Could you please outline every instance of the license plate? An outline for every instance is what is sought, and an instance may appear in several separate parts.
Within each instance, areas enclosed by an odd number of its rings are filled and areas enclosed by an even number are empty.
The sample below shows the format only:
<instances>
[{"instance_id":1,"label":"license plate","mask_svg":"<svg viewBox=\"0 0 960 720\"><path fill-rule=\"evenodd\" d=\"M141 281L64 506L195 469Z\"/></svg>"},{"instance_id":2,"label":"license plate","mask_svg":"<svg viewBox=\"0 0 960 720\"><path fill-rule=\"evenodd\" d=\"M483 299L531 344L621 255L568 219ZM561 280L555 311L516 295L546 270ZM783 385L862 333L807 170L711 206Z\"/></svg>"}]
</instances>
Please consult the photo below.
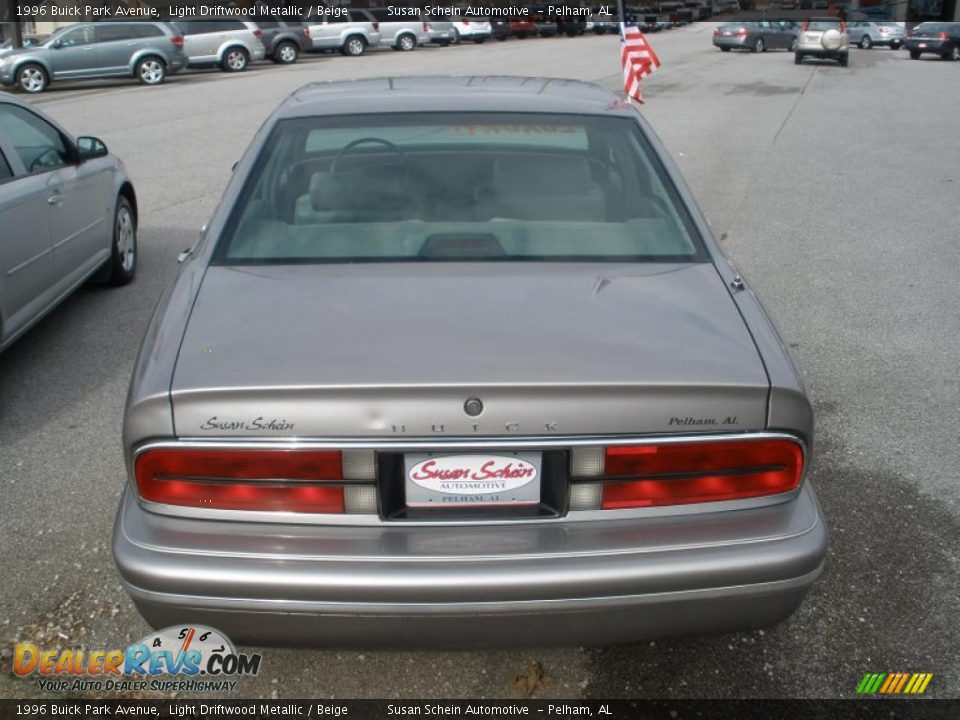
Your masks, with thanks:
<instances>
[{"instance_id":1,"label":"license plate","mask_svg":"<svg viewBox=\"0 0 960 720\"><path fill-rule=\"evenodd\" d=\"M470 507L532 505L540 502L542 454L522 452L523 453L500 452L479 454L451 454L413 453L404 455L406 503L408 507Z\"/></svg>"},{"instance_id":2,"label":"license plate","mask_svg":"<svg viewBox=\"0 0 960 720\"><path fill-rule=\"evenodd\" d=\"M919 43L918 46L920 48L926 48L927 46L927 44L925 43Z\"/></svg>"}]
</instances>

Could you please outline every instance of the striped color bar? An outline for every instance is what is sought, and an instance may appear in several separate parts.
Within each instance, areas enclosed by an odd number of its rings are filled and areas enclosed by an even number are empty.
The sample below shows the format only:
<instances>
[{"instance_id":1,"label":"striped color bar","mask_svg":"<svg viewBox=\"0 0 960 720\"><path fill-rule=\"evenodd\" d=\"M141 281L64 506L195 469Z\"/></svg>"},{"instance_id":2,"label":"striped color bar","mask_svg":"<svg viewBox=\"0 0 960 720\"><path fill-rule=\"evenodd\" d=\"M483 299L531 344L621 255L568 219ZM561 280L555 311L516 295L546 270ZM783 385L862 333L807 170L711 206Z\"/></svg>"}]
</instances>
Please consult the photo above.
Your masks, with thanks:
<instances>
[{"instance_id":1,"label":"striped color bar","mask_svg":"<svg viewBox=\"0 0 960 720\"><path fill-rule=\"evenodd\" d=\"M856 690L857 694L920 694L924 693L933 676L933 673L868 673L862 679Z\"/></svg>"}]
</instances>

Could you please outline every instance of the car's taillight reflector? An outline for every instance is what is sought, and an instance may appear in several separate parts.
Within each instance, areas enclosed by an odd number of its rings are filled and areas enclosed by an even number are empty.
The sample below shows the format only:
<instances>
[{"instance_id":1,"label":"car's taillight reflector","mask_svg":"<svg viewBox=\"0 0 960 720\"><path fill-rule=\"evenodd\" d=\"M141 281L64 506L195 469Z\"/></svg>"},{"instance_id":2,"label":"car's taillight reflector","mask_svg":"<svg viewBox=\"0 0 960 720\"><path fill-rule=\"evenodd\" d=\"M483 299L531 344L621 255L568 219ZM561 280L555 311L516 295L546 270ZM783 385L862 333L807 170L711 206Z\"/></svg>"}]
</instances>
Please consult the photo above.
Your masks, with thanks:
<instances>
[{"instance_id":1,"label":"car's taillight reflector","mask_svg":"<svg viewBox=\"0 0 960 720\"><path fill-rule=\"evenodd\" d=\"M809 21L804 21L806 22L803 22L801 27L801 31L807 31L809 28Z\"/></svg>"},{"instance_id":2,"label":"car's taillight reflector","mask_svg":"<svg viewBox=\"0 0 960 720\"><path fill-rule=\"evenodd\" d=\"M260 39L262 36L262 30L258 29L253 29L253 34L256 39Z\"/></svg>"},{"instance_id":3,"label":"car's taillight reflector","mask_svg":"<svg viewBox=\"0 0 960 720\"><path fill-rule=\"evenodd\" d=\"M372 479L374 472L373 453L360 451L346 456L339 451L306 449L186 448L165 448L147 449L136 458L134 471L139 493L144 501L172 505L227 510L278 511L312 513L345 513L344 487L339 484L345 476Z\"/></svg>"},{"instance_id":4,"label":"car's taillight reflector","mask_svg":"<svg viewBox=\"0 0 960 720\"><path fill-rule=\"evenodd\" d=\"M715 441L608 447L605 452L604 477L629 477L629 480L604 483L601 508L610 509L723 501L783 493L795 489L800 482L803 468L803 453L799 444L785 439Z\"/></svg>"},{"instance_id":5,"label":"car's taillight reflector","mask_svg":"<svg viewBox=\"0 0 960 720\"><path fill-rule=\"evenodd\" d=\"M949 39L948 34L945 32L941 32L938 37L939 37L939 40L944 41Z\"/></svg>"},{"instance_id":6,"label":"car's taillight reflector","mask_svg":"<svg viewBox=\"0 0 960 720\"><path fill-rule=\"evenodd\" d=\"M733 32L734 35L743 36L748 34L748 32L746 28L739 28L734 31Z\"/></svg>"},{"instance_id":7,"label":"car's taillight reflector","mask_svg":"<svg viewBox=\"0 0 960 720\"><path fill-rule=\"evenodd\" d=\"M171 38L171 43L178 48L182 48L184 43L184 39L182 35L176 35Z\"/></svg>"},{"instance_id":8,"label":"car's taillight reflector","mask_svg":"<svg viewBox=\"0 0 960 720\"><path fill-rule=\"evenodd\" d=\"M799 485L803 472L803 449L797 441L777 438L743 439L667 442L598 448L576 448L571 455L571 474L574 479L571 489L571 509L619 509L735 500L789 492ZM577 478L591 481L578 483Z\"/></svg>"}]
</instances>

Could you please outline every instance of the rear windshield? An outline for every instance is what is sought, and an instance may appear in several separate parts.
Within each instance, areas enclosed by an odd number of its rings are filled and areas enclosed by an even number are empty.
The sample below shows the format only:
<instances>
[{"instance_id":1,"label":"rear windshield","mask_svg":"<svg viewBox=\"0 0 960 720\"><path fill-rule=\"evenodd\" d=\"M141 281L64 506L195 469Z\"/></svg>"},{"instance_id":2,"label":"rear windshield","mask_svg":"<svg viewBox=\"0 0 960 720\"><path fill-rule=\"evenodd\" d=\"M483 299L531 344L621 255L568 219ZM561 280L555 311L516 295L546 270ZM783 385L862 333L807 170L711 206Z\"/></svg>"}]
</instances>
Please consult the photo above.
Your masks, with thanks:
<instances>
[{"instance_id":1,"label":"rear windshield","mask_svg":"<svg viewBox=\"0 0 960 720\"><path fill-rule=\"evenodd\" d=\"M816 31L838 30L840 27L840 20L832 20L828 19L826 20L810 20L807 26L807 30Z\"/></svg>"},{"instance_id":2,"label":"rear windshield","mask_svg":"<svg viewBox=\"0 0 960 720\"><path fill-rule=\"evenodd\" d=\"M952 29L950 23L923 23L916 27L914 34L921 33L925 34L928 33L935 33L948 32Z\"/></svg>"},{"instance_id":3,"label":"rear windshield","mask_svg":"<svg viewBox=\"0 0 960 720\"><path fill-rule=\"evenodd\" d=\"M632 119L573 115L437 113L290 119L279 122L261 151L219 242L215 260L223 264L370 261L492 260L611 260L678 261L704 259L692 223L639 126Z\"/></svg>"}]
</instances>

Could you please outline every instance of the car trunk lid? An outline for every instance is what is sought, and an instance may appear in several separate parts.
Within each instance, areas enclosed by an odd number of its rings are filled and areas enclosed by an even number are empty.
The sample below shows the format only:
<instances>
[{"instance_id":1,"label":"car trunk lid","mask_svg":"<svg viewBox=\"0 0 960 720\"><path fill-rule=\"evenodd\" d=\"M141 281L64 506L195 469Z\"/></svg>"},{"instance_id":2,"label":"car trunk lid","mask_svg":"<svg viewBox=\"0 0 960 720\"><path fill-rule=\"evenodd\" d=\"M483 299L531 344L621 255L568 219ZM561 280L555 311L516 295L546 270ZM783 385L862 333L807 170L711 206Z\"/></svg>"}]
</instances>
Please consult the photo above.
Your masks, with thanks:
<instances>
[{"instance_id":1,"label":"car trunk lid","mask_svg":"<svg viewBox=\"0 0 960 720\"><path fill-rule=\"evenodd\" d=\"M595 434L759 429L765 426L768 379L755 346L723 282L711 264L408 263L209 267L185 332L171 387L176 431L180 437L388 437ZM483 411L471 417L464 408L470 397L481 399Z\"/></svg>"}]
</instances>

